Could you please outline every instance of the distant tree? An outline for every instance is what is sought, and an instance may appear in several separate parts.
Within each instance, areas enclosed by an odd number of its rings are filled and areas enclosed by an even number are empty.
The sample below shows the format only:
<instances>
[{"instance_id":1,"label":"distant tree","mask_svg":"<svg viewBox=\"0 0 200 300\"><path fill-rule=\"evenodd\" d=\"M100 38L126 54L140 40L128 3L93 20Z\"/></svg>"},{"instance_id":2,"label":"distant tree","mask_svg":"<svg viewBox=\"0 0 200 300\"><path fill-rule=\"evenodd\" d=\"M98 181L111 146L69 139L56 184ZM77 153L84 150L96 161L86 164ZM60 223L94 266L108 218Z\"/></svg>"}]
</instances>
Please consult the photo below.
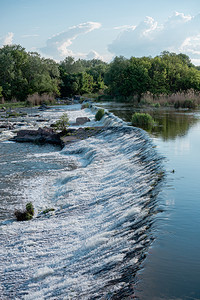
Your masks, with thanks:
<instances>
[{"instance_id":1,"label":"distant tree","mask_svg":"<svg viewBox=\"0 0 200 300\"><path fill-rule=\"evenodd\" d=\"M83 69L84 69L80 60L76 61L75 60L72 56L69 56L65 58L60 64L60 68L61 74L65 73L70 74L78 73L83 71Z\"/></svg>"},{"instance_id":2,"label":"distant tree","mask_svg":"<svg viewBox=\"0 0 200 300\"><path fill-rule=\"evenodd\" d=\"M126 75L125 72L129 64L129 63L128 59L127 59L122 56L119 57L115 57L113 61L111 62L107 71L105 74L104 81L108 88L109 93L113 96L126 96L127 93L126 92L124 88L124 83L126 84L127 73Z\"/></svg>"},{"instance_id":3,"label":"distant tree","mask_svg":"<svg viewBox=\"0 0 200 300\"><path fill-rule=\"evenodd\" d=\"M0 49L0 84L3 88L3 95L7 101L13 98L23 101L27 99L27 96L36 93L42 94L45 93L55 94L59 94L59 85L60 77L58 65L52 60L41 58L39 54L35 52L27 53L24 48L19 45L7 45Z\"/></svg>"}]
</instances>

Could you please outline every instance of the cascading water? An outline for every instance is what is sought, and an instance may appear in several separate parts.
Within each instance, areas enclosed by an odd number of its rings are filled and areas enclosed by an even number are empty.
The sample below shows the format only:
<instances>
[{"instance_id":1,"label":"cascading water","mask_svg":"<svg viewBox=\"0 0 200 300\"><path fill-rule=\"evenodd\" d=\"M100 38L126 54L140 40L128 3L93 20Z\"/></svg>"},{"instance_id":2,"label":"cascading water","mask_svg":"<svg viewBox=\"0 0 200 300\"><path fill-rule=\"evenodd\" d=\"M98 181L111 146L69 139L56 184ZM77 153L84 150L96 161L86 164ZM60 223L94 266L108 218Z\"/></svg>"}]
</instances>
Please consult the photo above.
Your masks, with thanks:
<instances>
[{"instance_id":1,"label":"cascading water","mask_svg":"<svg viewBox=\"0 0 200 300\"><path fill-rule=\"evenodd\" d=\"M67 145L61 150L52 146L42 146L27 144L19 144L4 142L0 142L0 150L2 154L0 160L1 168L0 172L1 210L0 237L1 241L0 256L0 294L3 299L124 299L134 296L134 278L137 271L153 238L154 215L157 210L157 196L161 171L159 159L151 142L144 131L129 126L108 112L100 122L91 122L92 126L99 125L106 125L103 131L95 136ZM12 216L15 207L23 206L30 200L36 209L36 215L31 221L21 222L15 221ZM79 107L71 106L68 114L73 121L76 116L86 115L94 119L94 112L87 109L80 111ZM55 116L56 109L44 112L50 119ZM45 214L40 212L47 207L53 207L56 211Z\"/></svg>"}]
</instances>

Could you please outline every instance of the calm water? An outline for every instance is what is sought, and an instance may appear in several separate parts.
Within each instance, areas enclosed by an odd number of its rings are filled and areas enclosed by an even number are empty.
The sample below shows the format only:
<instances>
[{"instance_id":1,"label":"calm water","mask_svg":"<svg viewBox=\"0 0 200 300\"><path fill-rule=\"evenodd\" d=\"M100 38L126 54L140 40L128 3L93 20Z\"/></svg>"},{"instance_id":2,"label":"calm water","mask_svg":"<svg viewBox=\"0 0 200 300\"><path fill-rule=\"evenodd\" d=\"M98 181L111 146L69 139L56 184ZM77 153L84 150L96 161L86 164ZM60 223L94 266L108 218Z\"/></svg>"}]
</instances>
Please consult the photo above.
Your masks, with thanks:
<instances>
[{"instance_id":1,"label":"calm water","mask_svg":"<svg viewBox=\"0 0 200 300\"><path fill-rule=\"evenodd\" d=\"M165 157L164 164L166 174L165 183L158 197L159 201L165 211L157 218L156 227L155 241L150 248L142 270L137 275L136 295L141 299L200 299L200 112L176 111L159 109L157 110L146 110L154 117L158 124L154 131L149 133L159 153ZM117 115L122 117L124 120L129 121L134 110L128 104L107 103L103 105Z\"/></svg>"}]
</instances>

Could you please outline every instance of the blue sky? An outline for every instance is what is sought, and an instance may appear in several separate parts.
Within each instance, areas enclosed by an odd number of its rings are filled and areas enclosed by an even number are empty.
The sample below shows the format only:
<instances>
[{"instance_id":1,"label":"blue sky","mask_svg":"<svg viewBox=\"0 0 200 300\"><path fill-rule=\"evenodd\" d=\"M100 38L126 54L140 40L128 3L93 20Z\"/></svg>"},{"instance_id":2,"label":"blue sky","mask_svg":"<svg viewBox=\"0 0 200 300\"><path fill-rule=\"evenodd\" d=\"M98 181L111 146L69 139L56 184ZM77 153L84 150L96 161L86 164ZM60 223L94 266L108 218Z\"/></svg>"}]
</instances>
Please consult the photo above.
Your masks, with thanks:
<instances>
[{"instance_id":1,"label":"blue sky","mask_svg":"<svg viewBox=\"0 0 200 300\"><path fill-rule=\"evenodd\" d=\"M26 48L27 51L37 51L43 56L52 58L59 61L70 55L76 58L101 58L109 62L115 55L124 55L125 57L136 56L152 56L159 55L162 51L166 50L178 53L182 52L190 56L193 62L200 65L200 0L142 0L82 0L0 0L0 46L7 44L19 44Z\"/></svg>"}]
</instances>

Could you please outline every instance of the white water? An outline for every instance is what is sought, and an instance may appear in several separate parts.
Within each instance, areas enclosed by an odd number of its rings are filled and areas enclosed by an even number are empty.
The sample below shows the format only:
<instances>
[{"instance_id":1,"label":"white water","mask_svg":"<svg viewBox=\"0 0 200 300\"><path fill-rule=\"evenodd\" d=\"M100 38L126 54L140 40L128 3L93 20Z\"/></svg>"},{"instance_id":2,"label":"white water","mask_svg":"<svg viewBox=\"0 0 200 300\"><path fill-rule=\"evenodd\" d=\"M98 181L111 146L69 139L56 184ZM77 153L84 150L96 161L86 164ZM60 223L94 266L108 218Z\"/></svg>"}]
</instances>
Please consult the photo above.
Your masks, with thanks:
<instances>
[{"instance_id":1,"label":"white water","mask_svg":"<svg viewBox=\"0 0 200 300\"><path fill-rule=\"evenodd\" d=\"M84 126L104 125L111 126L96 136L68 145L61 151L49 149L43 150L37 146L21 144L7 143L0 143L1 151L15 153L14 146L19 153L7 158L7 167L11 170L7 175L4 167L0 172L5 172L1 185L2 194L1 203L3 210L9 212L1 223L0 230L1 247L0 252L0 293L3 299L111 299L119 297L126 298L134 293L133 289L134 277L153 238L153 216L157 211L156 196L158 192L158 184L160 169L159 160L151 142L143 131L129 126L111 114L107 114L99 123L94 121L95 110L80 110L80 106L68 106L58 110L54 109L42 113L44 117L51 120L59 118L63 111L68 110L71 125L75 122L76 117L83 116L89 117L92 121ZM36 209L36 215L33 220L24 222L16 222L12 216L14 206L23 207L30 200ZM54 206L55 211L44 215L40 211ZM3 167L6 158L0 161Z\"/></svg>"}]
</instances>

